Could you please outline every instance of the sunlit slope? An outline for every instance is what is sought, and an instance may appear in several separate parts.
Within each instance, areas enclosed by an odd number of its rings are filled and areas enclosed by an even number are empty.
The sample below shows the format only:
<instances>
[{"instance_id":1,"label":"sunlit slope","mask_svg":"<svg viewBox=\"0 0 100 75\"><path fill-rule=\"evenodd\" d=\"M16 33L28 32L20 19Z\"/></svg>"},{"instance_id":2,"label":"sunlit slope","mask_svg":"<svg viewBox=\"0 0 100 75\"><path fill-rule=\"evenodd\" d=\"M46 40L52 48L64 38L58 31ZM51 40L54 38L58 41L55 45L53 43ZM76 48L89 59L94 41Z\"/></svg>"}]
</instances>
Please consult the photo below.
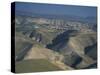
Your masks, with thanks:
<instances>
[{"instance_id":1,"label":"sunlit slope","mask_svg":"<svg viewBox=\"0 0 100 75\"><path fill-rule=\"evenodd\" d=\"M27 59L47 59L51 61L54 61L57 55L59 58L59 60L63 58L63 56L57 52L54 51L46 48L40 47L39 45L35 46L33 44L33 46L29 52L27 54L24 59L26 60Z\"/></svg>"},{"instance_id":2,"label":"sunlit slope","mask_svg":"<svg viewBox=\"0 0 100 75\"><path fill-rule=\"evenodd\" d=\"M80 54L82 53L83 55L85 53L85 49L86 47L94 45L96 42L97 44L97 38L96 33L81 33L75 36L70 38L69 41L70 44L74 50L75 51Z\"/></svg>"},{"instance_id":3,"label":"sunlit slope","mask_svg":"<svg viewBox=\"0 0 100 75\"><path fill-rule=\"evenodd\" d=\"M64 55L64 63L72 67L77 68L83 68L89 66L89 65L94 63L97 61L92 58L95 57L96 57L96 52L97 52L96 49L97 51L96 47L97 39L97 34L94 32L90 32L88 33L71 31L67 31L59 35L53 40L52 44L47 45L47 48L51 49L60 53ZM88 48L88 52L87 50L86 48ZM93 56L93 52L94 54L95 56ZM95 45L95 46L92 45L96 44Z\"/></svg>"},{"instance_id":4,"label":"sunlit slope","mask_svg":"<svg viewBox=\"0 0 100 75\"><path fill-rule=\"evenodd\" d=\"M68 43L67 47L69 45L72 51L73 52L74 52L78 55L78 59L75 60L78 61L78 64L75 65L75 68L84 68L90 65L95 63L96 62L93 58L97 59L96 58L97 56L96 52L97 54L96 42L97 44L97 38L96 33L81 33L75 36L71 37L70 38L68 42ZM91 49L90 47L91 45ZM87 48L89 49L86 49ZM88 50L90 51L87 51Z\"/></svg>"}]
</instances>

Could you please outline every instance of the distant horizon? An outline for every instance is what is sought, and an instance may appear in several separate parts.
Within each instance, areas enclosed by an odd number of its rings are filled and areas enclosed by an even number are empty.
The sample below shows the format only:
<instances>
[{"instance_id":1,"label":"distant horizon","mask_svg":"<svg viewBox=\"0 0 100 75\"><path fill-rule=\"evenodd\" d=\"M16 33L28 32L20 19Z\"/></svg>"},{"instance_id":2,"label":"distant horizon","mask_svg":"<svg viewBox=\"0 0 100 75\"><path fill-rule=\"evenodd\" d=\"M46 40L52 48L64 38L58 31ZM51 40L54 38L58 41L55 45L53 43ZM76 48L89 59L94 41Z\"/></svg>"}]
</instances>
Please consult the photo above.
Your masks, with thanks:
<instances>
[{"instance_id":1,"label":"distant horizon","mask_svg":"<svg viewBox=\"0 0 100 75\"><path fill-rule=\"evenodd\" d=\"M31 13L35 14L33 13L39 14L54 15L66 15L70 16L71 14L71 16L86 17L95 17L96 19L97 15L97 7L88 6L84 6L72 5L67 5L53 4L38 3L33 3L19 2L15 2L15 12L19 12L19 11L23 12L27 12L23 14L25 15L26 13L26 15L30 13Z\"/></svg>"}]
</instances>

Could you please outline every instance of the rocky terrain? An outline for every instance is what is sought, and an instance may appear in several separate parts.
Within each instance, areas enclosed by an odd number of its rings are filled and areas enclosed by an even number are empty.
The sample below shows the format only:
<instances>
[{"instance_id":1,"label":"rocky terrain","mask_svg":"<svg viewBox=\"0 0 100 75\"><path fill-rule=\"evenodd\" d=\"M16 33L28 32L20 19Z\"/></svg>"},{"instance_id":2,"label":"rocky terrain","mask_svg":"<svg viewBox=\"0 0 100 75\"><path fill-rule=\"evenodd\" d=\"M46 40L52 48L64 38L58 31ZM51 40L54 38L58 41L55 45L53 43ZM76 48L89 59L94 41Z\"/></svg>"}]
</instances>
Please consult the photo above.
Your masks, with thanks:
<instances>
[{"instance_id":1,"label":"rocky terrain","mask_svg":"<svg viewBox=\"0 0 100 75\"><path fill-rule=\"evenodd\" d=\"M16 66L17 68L16 69L17 72L24 72L22 70L20 71L20 70L18 70L21 67L26 65L27 66L28 65L28 62L30 64L31 63L32 66L34 66L35 64L34 61L38 60L38 64L35 65L43 64L44 66L48 68L48 71L50 71L50 70L72 70L72 69L88 69L88 68L96 68L97 67L97 30L96 30L97 28L96 28L97 27L96 24L91 24L86 22L86 23L85 22L81 22L81 21L72 21L72 20L68 20L63 18L63 19L60 18L60 19L59 18L45 18L43 17L41 18L41 17L16 16L16 18L15 18L15 28L16 30L15 31L16 31L15 44L16 44L15 53L17 55L15 56L15 60L16 60ZM46 65L42 63L42 62L47 63L48 65ZM37 69L37 71L43 71L41 69L39 70ZM24 70L26 70L27 71L27 69L24 68ZM51 66L49 66L49 65L52 65L52 69ZM31 63L32 61L34 64ZM38 68L41 66L38 66ZM32 71L35 71L35 70L32 70ZM43 61L41 62L41 60ZM25 64L24 61L25 61ZM40 67L43 68L43 67Z\"/></svg>"}]
</instances>

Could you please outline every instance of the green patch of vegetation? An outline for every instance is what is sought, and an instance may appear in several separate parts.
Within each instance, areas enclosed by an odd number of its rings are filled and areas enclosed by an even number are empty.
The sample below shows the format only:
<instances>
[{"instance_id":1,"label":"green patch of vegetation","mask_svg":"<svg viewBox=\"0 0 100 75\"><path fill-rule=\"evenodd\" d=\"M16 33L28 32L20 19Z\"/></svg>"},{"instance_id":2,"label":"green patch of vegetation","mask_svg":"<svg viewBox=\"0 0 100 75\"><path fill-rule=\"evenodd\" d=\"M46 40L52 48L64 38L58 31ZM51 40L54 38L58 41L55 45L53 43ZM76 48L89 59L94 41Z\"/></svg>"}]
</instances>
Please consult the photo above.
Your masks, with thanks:
<instances>
[{"instance_id":1,"label":"green patch of vegetation","mask_svg":"<svg viewBox=\"0 0 100 75\"><path fill-rule=\"evenodd\" d=\"M61 69L51 63L47 60L43 59L35 59L31 60L25 60L18 62L16 62L16 66L15 70L16 68L16 73L23 73L26 72L24 73L31 72L39 72L48 71L52 71L61 70Z\"/></svg>"}]
</instances>

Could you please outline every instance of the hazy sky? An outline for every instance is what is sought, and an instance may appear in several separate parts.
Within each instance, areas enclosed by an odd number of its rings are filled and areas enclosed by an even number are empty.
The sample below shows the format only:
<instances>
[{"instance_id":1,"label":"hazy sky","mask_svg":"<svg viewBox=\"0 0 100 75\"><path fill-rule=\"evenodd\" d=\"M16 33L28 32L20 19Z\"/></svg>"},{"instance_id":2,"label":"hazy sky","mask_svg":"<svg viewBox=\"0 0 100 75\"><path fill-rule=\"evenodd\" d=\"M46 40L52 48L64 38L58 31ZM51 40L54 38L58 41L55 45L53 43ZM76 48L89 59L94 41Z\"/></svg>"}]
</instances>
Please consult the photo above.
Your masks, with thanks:
<instances>
[{"instance_id":1,"label":"hazy sky","mask_svg":"<svg viewBox=\"0 0 100 75\"><path fill-rule=\"evenodd\" d=\"M76 16L89 17L87 16L92 17L96 17L97 13L97 8L95 7L82 6L78 6L66 5L61 5L47 4L32 3L19 2L16 2L16 11L31 12L31 13L44 14L51 14L55 15L53 14L60 15L72 15Z\"/></svg>"}]
</instances>

